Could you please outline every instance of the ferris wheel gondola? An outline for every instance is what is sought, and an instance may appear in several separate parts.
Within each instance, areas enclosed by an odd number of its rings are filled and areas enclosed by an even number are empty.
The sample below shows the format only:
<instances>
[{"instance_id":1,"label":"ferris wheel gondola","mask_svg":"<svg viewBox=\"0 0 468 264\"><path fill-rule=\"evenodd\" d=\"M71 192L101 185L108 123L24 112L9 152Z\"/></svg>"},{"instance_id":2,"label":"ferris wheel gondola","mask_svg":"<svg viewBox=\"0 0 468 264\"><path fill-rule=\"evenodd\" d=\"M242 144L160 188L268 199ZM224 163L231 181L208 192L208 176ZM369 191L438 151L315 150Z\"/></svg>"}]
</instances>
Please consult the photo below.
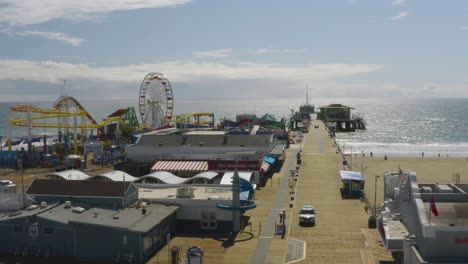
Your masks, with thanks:
<instances>
[{"instance_id":1,"label":"ferris wheel gondola","mask_svg":"<svg viewBox=\"0 0 468 264\"><path fill-rule=\"evenodd\" d=\"M139 98L139 106L140 114L143 126L147 128L157 128L169 124L172 118L173 112L173 92L169 81L165 75L161 73L148 73L141 84Z\"/></svg>"}]
</instances>

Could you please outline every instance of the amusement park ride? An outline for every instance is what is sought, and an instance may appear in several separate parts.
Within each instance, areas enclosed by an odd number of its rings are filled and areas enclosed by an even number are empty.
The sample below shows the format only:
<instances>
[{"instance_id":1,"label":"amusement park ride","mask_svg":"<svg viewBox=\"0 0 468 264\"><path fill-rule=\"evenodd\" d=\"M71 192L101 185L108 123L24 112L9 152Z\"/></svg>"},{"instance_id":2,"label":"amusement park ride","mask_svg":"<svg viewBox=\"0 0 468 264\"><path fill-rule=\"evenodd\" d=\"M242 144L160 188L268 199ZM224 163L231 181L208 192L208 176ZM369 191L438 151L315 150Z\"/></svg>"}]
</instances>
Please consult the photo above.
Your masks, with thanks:
<instances>
[{"instance_id":1,"label":"amusement park ride","mask_svg":"<svg viewBox=\"0 0 468 264\"><path fill-rule=\"evenodd\" d=\"M172 88L169 81L164 74L158 73L148 73L143 81L140 88L139 105L140 114L142 122L142 126L145 128L157 128L169 124L172 118L173 112L173 95Z\"/></svg>"},{"instance_id":2,"label":"amusement park ride","mask_svg":"<svg viewBox=\"0 0 468 264\"><path fill-rule=\"evenodd\" d=\"M52 109L45 109L32 105L15 105L10 107L8 129L8 150L12 150L11 129L12 126L26 127L28 131L28 149L30 153L32 149L31 145L32 131L33 128L58 128L58 134L70 135L70 130L73 130L74 148L74 155L78 154L78 129L81 135L86 137L89 132L97 130L97 135L107 135L106 127L111 124L115 124L118 131L121 125L126 125L130 127L132 131L156 130L162 128L181 123L200 125L214 125L214 113L197 113L177 115L174 121L173 114L174 100L172 87L169 81L165 75L160 73L149 73L145 77L141 84L139 94L139 109L141 120L141 125L139 124L133 108L121 109L116 112L101 122L98 123L84 107L74 98L63 94L64 85L62 88L62 93ZM13 118L12 113L19 113L23 116ZM46 142L46 134L41 134ZM209 117L208 121L204 120L203 117Z\"/></svg>"}]
</instances>

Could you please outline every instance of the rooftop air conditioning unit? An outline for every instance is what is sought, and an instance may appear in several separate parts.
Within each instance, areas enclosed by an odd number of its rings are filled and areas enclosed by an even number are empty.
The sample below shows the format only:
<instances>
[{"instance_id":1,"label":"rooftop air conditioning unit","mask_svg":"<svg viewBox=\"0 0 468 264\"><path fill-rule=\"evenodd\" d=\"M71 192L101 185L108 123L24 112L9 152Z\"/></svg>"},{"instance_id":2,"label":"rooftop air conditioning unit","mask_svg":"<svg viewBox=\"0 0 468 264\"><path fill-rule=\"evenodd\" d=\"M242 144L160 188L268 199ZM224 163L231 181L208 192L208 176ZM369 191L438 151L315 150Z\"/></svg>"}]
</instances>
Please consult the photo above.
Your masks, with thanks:
<instances>
[{"instance_id":1,"label":"rooftop air conditioning unit","mask_svg":"<svg viewBox=\"0 0 468 264\"><path fill-rule=\"evenodd\" d=\"M78 213L82 213L86 210L82 207L74 207L73 209L72 207L72 212Z\"/></svg>"},{"instance_id":2,"label":"rooftop air conditioning unit","mask_svg":"<svg viewBox=\"0 0 468 264\"><path fill-rule=\"evenodd\" d=\"M71 208L71 201L65 201L65 206L63 207L67 209L70 208Z\"/></svg>"},{"instance_id":3,"label":"rooftop air conditioning unit","mask_svg":"<svg viewBox=\"0 0 468 264\"><path fill-rule=\"evenodd\" d=\"M192 198L194 197L193 192L193 188L190 188L184 187L182 188L178 188L177 191L177 198Z\"/></svg>"},{"instance_id":4,"label":"rooftop air conditioning unit","mask_svg":"<svg viewBox=\"0 0 468 264\"><path fill-rule=\"evenodd\" d=\"M28 211L31 211L36 209L40 206L36 205L33 204L29 206L25 209Z\"/></svg>"},{"instance_id":5,"label":"rooftop air conditioning unit","mask_svg":"<svg viewBox=\"0 0 468 264\"><path fill-rule=\"evenodd\" d=\"M47 203L44 201L43 200L40 204L40 208L44 208L47 207Z\"/></svg>"}]
</instances>

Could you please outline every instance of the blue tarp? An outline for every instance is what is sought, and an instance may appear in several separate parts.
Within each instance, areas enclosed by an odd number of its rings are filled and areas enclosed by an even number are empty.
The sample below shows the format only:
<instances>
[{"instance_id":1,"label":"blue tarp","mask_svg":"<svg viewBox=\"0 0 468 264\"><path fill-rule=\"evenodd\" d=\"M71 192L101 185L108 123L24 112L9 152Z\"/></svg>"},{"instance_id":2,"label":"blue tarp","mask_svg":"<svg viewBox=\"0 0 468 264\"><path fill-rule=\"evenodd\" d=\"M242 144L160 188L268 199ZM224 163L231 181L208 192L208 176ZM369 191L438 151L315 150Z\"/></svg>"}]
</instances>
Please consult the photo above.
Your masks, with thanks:
<instances>
[{"instance_id":1,"label":"blue tarp","mask_svg":"<svg viewBox=\"0 0 468 264\"><path fill-rule=\"evenodd\" d=\"M360 172L350 171L340 171L340 175L342 180L350 180L363 181L363 178L361 173Z\"/></svg>"},{"instance_id":2,"label":"blue tarp","mask_svg":"<svg viewBox=\"0 0 468 264\"><path fill-rule=\"evenodd\" d=\"M265 156L263 160L268 163L270 164L274 164L274 163L276 159L274 158L269 156Z\"/></svg>"}]
</instances>

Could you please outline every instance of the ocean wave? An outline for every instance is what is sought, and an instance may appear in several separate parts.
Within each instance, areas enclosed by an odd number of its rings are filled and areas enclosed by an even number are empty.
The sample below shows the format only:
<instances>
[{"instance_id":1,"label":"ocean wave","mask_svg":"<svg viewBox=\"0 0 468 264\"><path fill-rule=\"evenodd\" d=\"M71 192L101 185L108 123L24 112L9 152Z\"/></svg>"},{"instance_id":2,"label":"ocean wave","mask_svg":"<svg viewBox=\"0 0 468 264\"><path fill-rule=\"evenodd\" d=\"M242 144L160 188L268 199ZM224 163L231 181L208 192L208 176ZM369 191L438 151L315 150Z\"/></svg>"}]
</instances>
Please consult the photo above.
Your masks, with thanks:
<instances>
[{"instance_id":1,"label":"ocean wave","mask_svg":"<svg viewBox=\"0 0 468 264\"><path fill-rule=\"evenodd\" d=\"M358 155L363 153L368 155L372 152L376 156L409 156L407 157L421 156L423 152L425 157L439 157L437 156L446 157L468 157L468 143L463 142L461 143L452 143L448 144L440 143L418 144L404 143L392 143L370 142L353 142L337 139L336 142L345 154L349 154Z\"/></svg>"}]
</instances>

